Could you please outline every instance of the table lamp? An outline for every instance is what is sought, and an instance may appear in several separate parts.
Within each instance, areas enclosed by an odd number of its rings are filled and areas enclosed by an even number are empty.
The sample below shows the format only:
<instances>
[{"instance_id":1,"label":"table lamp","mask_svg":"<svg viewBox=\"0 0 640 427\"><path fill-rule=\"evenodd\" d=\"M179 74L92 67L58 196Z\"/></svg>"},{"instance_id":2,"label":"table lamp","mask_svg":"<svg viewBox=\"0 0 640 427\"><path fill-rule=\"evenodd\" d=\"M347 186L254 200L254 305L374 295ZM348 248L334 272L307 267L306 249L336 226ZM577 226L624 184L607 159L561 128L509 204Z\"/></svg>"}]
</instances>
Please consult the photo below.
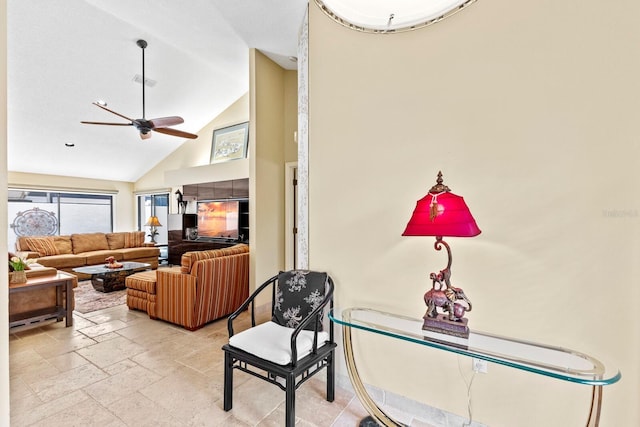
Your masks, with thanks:
<instances>
[{"instance_id":1,"label":"table lamp","mask_svg":"<svg viewBox=\"0 0 640 427\"><path fill-rule=\"evenodd\" d=\"M432 236L436 238L434 248L439 251L444 247L447 251L448 259L447 266L438 273L431 273L432 287L424 296L427 311L424 317L423 329L446 334L467 338L469 333L464 313L471 310L472 306L462 289L451 285L451 270L452 258L450 246L444 241L442 237L472 237L477 235L481 232L462 197L451 193L449 187L443 184L442 173L438 172L436 184L429 190L428 194L417 202L416 207L402 235L407 236Z\"/></svg>"},{"instance_id":2,"label":"table lamp","mask_svg":"<svg viewBox=\"0 0 640 427\"><path fill-rule=\"evenodd\" d=\"M154 215L153 215L148 218L148 219L145 225L150 227L150 232L149 236L151 237L151 242L156 244L155 237L158 234L157 227L161 227L162 225L159 221L158 217Z\"/></svg>"}]
</instances>

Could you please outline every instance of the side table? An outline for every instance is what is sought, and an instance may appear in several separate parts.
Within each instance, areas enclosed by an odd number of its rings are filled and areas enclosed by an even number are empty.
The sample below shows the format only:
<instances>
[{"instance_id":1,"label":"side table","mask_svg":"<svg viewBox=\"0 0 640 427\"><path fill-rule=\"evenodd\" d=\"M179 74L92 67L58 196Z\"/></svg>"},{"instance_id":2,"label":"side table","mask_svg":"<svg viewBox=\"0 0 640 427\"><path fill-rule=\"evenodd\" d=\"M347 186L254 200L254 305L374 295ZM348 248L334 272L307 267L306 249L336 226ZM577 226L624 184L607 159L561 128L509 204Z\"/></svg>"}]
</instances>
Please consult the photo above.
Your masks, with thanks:
<instances>
[{"instance_id":1,"label":"side table","mask_svg":"<svg viewBox=\"0 0 640 427\"><path fill-rule=\"evenodd\" d=\"M358 329L469 357L476 358L556 379L592 386L592 397L587 427L596 427L599 423L603 386L612 384L621 379L621 373L613 366L606 366L592 356L568 349L541 344L475 331L471 331L468 341L462 343L438 341L431 340L424 335L422 330L423 320L403 316L366 308L348 308L343 310L334 309L329 315L330 319L342 326L344 350L348 373L357 396L374 421L385 426L404 426L380 409L367 392L356 367L351 339L352 329Z\"/></svg>"},{"instance_id":2,"label":"side table","mask_svg":"<svg viewBox=\"0 0 640 427\"><path fill-rule=\"evenodd\" d=\"M55 275L36 277L28 279L26 283L18 284L9 284L9 294L29 291L51 287L56 287L56 306L49 308L11 315L9 319L9 327L11 328L39 323L46 320L57 319L59 322L64 317L66 320L66 327L73 326L73 318L72 311L74 294L73 289L74 282L77 280L76 276L66 272L58 271ZM62 298L64 289L65 296L64 304Z\"/></svg>"}]
</instances>

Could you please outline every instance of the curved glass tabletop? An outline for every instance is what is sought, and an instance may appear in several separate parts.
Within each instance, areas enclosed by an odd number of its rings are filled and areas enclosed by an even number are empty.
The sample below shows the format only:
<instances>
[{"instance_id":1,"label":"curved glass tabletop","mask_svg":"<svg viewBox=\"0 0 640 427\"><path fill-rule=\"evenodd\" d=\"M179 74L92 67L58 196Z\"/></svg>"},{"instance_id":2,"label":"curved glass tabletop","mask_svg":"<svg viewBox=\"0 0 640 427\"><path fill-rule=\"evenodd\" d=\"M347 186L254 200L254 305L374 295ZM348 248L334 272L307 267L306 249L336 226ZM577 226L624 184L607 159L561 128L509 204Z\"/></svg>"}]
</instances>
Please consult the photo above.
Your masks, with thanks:
<instances>
[{"instance_id":1,"label":"curved glass tabletop","mask_svg":"<svg viewBox=\"0 0 640 427\"><path fill-rule=\"evenodd\" d=\"M349 308L341 310L336 308L328 315L332 320L340 325L363 330L467 356L472 357L542 375L576 383L599 386L613 384L622 377L618 369L612 366L606 366L597 359L589 355L573 350L536 343L471 330L468 339L438 335L437 339L426 336L429 332L422 330L423 320L384 312L366 308Z\"/></svg>"}]
</instances>

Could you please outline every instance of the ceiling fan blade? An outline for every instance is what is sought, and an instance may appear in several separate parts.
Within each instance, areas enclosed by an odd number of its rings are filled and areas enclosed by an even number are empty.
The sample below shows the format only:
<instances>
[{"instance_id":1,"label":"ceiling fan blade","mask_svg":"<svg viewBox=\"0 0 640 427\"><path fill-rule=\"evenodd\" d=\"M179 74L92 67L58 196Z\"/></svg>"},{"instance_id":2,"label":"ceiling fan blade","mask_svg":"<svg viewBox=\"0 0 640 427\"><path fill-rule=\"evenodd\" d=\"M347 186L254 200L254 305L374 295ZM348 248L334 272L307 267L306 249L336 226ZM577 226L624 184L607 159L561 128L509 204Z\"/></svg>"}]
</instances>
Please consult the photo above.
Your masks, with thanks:
<instances>
[{"instance_id":1,"label":"ceiling fan blade","mask_svg":"<svg viewBox=\"0 0 640 427\"><path fill-rule=\"evenodd\" d=\"M175 129L164 127L166 128L157 128L153 129L154 131L165 134L180 137L191 139L196 139L198 136L194 134Z\"/></svg>"},{"instance_id":2,"label":"ceiling fan blade","mask_svg":"<svg viewBox=\"0 0 640 427\"><path fill-rule=\"evenodd\" d=\"M120 117L130 121L133 122L133 120L132 119L114 111L105 107L105 106L98 104L100 103L94 102L93 101L93 105L95 105L102 109Z\"/></svg>"},{"instance_id":3,"label":"ceiling fan blade","mask_svg":"<svg viewBox=\"0 0 640 427\"><path fill-rule=\"evenodd\" d=\"M103 122L83 121L81 121L81 123L86 124L104 125L119 126L131 126L134 124L130 123L121 123Z\"/></svg>"},{"instance_id":4,"label":"ceiling fan blade","mask_svg":"<svg viewBox=\"0 0 640 427\"><path fill-rule=\"evenodd\" d=\"M184 118L177 116L171 116L151 119L148 121L152 124L152 128L164 128L184 123Z\"/></svg>"}]
</instances>

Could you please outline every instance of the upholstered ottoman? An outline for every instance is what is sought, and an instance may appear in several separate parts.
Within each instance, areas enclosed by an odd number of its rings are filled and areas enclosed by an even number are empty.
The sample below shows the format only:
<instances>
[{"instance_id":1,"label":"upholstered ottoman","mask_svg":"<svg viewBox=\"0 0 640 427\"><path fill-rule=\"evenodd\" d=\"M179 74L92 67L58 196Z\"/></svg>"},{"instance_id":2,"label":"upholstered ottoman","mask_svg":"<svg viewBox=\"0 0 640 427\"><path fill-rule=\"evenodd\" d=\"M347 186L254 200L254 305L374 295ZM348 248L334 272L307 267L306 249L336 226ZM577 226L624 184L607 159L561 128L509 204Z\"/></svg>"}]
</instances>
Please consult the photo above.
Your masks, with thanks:
<instances>
[{"instance_id":1,"label":"upholstered ottoman","mask_svg":"<svg viewBox=\"0 0 640 427\"><path fill-rule=\"evenodd\" d=\"M155 308L156 300L156 270L150 270L136 273L126 277L125 284L127 291L127 306L131 309L137 309L148 313L151 318L156 318Z\"/></svg>"}]
</instances>

